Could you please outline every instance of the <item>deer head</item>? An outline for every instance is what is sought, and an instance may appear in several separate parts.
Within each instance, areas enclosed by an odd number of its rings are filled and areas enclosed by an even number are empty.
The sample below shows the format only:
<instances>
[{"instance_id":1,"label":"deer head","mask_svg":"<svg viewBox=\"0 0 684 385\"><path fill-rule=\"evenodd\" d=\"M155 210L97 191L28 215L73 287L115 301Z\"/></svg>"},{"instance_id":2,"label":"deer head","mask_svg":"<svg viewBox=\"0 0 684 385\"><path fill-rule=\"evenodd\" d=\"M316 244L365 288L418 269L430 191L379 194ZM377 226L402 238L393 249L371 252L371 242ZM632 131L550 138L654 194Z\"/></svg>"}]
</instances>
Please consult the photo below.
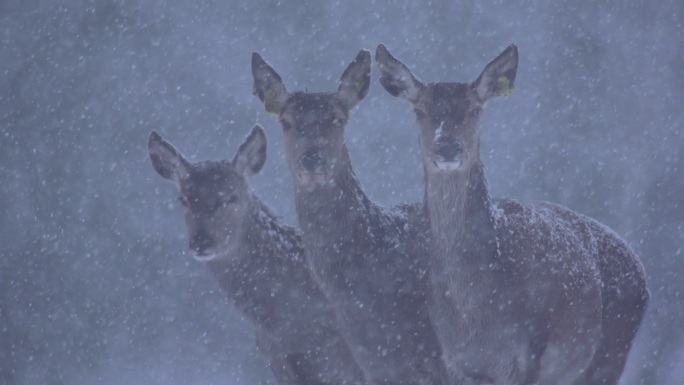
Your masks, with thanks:
<instances>
[{"instance_id":1,"label":"deer head","mask_svg":"<svg viewBox=\"0 0 684 385\"><path fill-rule=\"evenodd\" d=\"M247 179L261 170L266 158L266 137L261 127L255 126L240 147L232 161L206 161L195 163L188 162L179 151L154 131L150 134L148 144L149 152L153 167L160 176L176 183L179 193L179 200L184 209L190 249L195 253L195 258L204 261L227 257L239 247L244 235L248 218L251 195Z\"/></svg>"},{"instance_id":2,"label":"deer head","mask_svg":"<svg viewBox=\"0 0 684 385\"><path fill-rule=\"evenodd\" d=\"M344 137L344 128L352 110L367 94L370 82L370 51L361 50L342 75L337 92L328 92L316 93L298 92L288 93L278 73L257 53L252 54L252 69L254 80L254 92L264 104L266 111L278 116L286 138L286 158L296 184L309 190L328 183L345 167L350 165Z\"/></svg>"},{"instance_id":3,"label":"deer head","mask_svg":"<svg viewBox=\"0 0 684 385\"><path fill-rule=\"evenodd\" d=\"M405 64L397 59L381 43L376 50L376 61L381 73L380 82L391 95L407 100L412 106L416 115L419 131L419 139L424 167L427 173L440 173L463 172L479 160L479 123L485 103L496 96L506 95L513 91L518 61L518 53L516 45L510 45L486 66L478 78L473 83L439 82L425 84L415 77Z\"/></svg>"}]
</instances>

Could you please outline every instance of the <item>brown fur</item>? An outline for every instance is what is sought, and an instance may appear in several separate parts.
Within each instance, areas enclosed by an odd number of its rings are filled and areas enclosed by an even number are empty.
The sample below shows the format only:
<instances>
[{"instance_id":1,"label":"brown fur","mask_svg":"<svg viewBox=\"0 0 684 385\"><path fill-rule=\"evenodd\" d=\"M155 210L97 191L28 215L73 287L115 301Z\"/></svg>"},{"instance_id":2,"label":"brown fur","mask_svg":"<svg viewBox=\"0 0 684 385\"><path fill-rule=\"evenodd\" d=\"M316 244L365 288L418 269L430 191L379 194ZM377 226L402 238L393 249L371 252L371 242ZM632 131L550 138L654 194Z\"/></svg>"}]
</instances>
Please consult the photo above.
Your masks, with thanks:
<instances>
[{"instance_id":1,"label":"brown fur","mask_svg":"<svg viewBox=\"0 0 684 385\"><path fill-rule=\"evenodd\" d=\"M434 246L430 270L432 288L431 317L442 346L445 362L454 381L460 384L617 384L648 299L644 271L637 257L621 239L605 226L562 207L546 203L523 204L512 200L491 200L479 154L479 120L483 106L488 99L509 93L513 88L517 67L517 47L511 46L486 66L476 81L470 84L444 82L424 84L381 45L375 56L382 73L380 80L390 94L407 99L416 111L423 162L426 173L426 200Z\"/></svg>"},{"instance_id":2,"label":"brown fur","mask_svg":"<svg viewBox=\"0 0 684 385\"><path fill-rule=\"evenodd\" d=\"M403 205L387 208L370 201L363 191L353 171L344 137L344 129L350 110L366 95L370 78L370 53L362 51L343 74L338 91L333 93L287 93L277 74L258 54L254 54L252 65L256 93L264 102L268 110L277 113L282 124L286 140L286 158L294 179L297 214L309 265L320 286L335 307L339 324L367 378L375 384L423 384L428 385L441 383L441 375L439 345L430 324L426 305L427 225L423 204Z\"/></svg>"},{"instance_id":3,"label":"brown fur","mask_svg":"<svg viewBox=\"0 0 684 385\"><path fill-rule=\"evenodd\" d=\"M156 170L163 176L176 182L185 206L189 237L204 239L201 243L192 244L200 257L215 256L206 264L234 305L256 328L257 347L269 364L278 384L297 385L326 384L335 385L342 384L359 385L364 383L363 374L353 358L349 348L336 328L334 312L309 273L305 261L301 238L297 230L282 223L249 189L246 176L258 172L265 160L265 137L260 128L255 128L232 161L189 163L168 143L155 134L150 136L150 153Z\"/></svg>"}]
</instances>

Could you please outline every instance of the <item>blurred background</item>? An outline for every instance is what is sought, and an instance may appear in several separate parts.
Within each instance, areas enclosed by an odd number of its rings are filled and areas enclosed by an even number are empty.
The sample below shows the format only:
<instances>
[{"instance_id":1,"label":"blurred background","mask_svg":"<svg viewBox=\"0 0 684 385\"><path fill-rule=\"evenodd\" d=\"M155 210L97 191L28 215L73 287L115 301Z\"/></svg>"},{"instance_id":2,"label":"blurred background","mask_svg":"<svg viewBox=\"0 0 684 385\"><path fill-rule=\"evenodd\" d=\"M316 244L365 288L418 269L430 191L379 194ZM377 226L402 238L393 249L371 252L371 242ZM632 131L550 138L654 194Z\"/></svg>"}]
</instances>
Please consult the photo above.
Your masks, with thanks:
<instances>
[{"instance_id":1,"label":"blurred background","mask_svg":"<svg viewBox=\"0 0 684 385\"><path fill-rule=\"evenodd\" d=\"M373 50L381 41L423 81L473 81L492 58L514 41L521 54L515 94L490 102L482 122L482 152L492 195L560 203L609 225L637 250L648 272L652 301L620 384L684 384L684 126L684 2L675 0L606 2L411 1L131 0L1 0L0 5L0 384L266 384L274 381L254 347L252 328L232 307L203 266L188 254L185 230L174 186L154 173L145 147L150 130L157 130L192 160L230 158L252 125L258 121L268 131L269 158L263 172L253 179L253 190L289 223L295 224L291 181L283 159L282 128L251 93L250 54L258 50L281 74L289 90L333 91L345 67L361 48ZM369 196L383 204L422 200L423 184L413 115L407 103L389 96L379 85L374 65L370 92L346 127L353 164Z\"/></svg>"}]
</instances>

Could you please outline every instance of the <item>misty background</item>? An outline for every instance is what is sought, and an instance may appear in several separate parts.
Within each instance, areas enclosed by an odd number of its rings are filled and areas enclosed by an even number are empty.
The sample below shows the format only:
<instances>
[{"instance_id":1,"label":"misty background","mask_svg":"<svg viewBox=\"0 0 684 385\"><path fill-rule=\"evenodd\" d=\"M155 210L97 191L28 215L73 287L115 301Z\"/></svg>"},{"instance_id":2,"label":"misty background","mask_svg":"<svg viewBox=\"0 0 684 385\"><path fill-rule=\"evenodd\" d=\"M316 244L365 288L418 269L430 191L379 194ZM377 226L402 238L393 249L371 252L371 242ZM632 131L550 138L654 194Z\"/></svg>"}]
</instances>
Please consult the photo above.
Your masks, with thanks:
<instances>
[{"instance_id":1,"label":"misty background","mask_svg":"<svg viewBox=\"0 0 684 385\"><path fill-rule=\"evenodd\" d=\"M192 259L174 186L152 171L146 145L150 130L157 130L192 160L230 158L253 124L260 122L269 136L267 166L253 180L253 190L290 224L295 224L292 184L284 161L281 127L252 94L250 54L257 50L280 73L289 90L333 91L344 69L362 47L373 51L381 41L423 81L473 81L490 60L511 43L519 45L520 59L515 94L489 102L482 123L482 154L492 195L559 203L609 225L638 252L647 270L652 300L620 384L681 385L684 381L684 78L684 2L678 0L605 2L581 0L566 4L534 0L518 2L404 1L296 1L72 0L42 1L0 0L0 384L265 384L274 381L254 346L252 328L232 307L202 264ZM382 205L422 200L423 185L413 113L406 102L393 98L381 88L374 63L371 90L349 121L346 131L354 167L368 195Z\"/></svg>"}]
</instances>

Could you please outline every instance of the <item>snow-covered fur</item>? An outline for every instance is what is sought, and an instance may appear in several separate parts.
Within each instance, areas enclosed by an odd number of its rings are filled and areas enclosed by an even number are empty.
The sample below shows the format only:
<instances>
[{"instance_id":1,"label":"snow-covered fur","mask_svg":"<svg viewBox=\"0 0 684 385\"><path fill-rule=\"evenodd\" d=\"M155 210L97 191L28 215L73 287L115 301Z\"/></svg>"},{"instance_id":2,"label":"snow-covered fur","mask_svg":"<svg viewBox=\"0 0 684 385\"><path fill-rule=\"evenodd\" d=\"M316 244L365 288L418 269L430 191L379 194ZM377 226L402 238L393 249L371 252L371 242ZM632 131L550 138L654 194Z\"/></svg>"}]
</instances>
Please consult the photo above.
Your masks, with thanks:
<instances>
[{"instance_id":1,"label":"snow-covered fur","mask_svg":"<svg viewBox=\"0 0 684 385\"><path fill-rule=\"evenodd\" d=\"M176 182L184 203L190 239L202 239L190 244L200 259L206 261L209 269L234 305L256 328L257 347L268 363L278 383L287 385L338 384L360 385L364 383L363 375L344 340L337 330L333 310L309 273L305 261L300 233L294 228L283 224L250 190L246 177L259 171L265 160L266 140L263 131L257 126L239 149L234 161L209 161L192 164L186 161L179 152L154 132L150 137L150 153L155 169L163 176Z\"/></svg>"},{"instance_id":2,"label":"snow-covered fur","mask_svg":"<svg viewBox=\"0 0 684 385\"><path fill-rule=\"evenodd\" d=\"M317 281L335 308L339 324L369 382L376 384L419 384L430 385L442 383L439 344L430 325L426 303L428 242L428 228L423 204L403 205L387 208L370 201L354 174L344 138L344 128L351 109L367 94L370 78L370 53L362 50L342 75L338 92L329 93L287 92L278 74L257 54L253 54L252 67L255 83L254 91L264 103L267 110L279 116L286 139L286 156L294 180L297 215L309 264Z\"/></svg>"},{"instance_id":3,"label":"snow-covered fur","mask_svg":"<svg viewBox=\"0 0 684 385\"><path fill-rule=\"evenodd\" d=\"M493 97L510 93L513 89L518 63L517 47L511 45L487 65L477 80L470 84L444 82L423 84L381 44L376 53L382 84L389 93L409 101L416 112L421 150L426 179L426 201L433 244L429 273L431 286L430 316L442 347L444 360L452 381L457 384L555 384L617 384L649 298L643 268L635 254L614 232L593 220L562 207L546 203L523 204L509 199L495 200L490 198L479 152L479 121L485 102Z\"/></svg>"}]
</instances>

